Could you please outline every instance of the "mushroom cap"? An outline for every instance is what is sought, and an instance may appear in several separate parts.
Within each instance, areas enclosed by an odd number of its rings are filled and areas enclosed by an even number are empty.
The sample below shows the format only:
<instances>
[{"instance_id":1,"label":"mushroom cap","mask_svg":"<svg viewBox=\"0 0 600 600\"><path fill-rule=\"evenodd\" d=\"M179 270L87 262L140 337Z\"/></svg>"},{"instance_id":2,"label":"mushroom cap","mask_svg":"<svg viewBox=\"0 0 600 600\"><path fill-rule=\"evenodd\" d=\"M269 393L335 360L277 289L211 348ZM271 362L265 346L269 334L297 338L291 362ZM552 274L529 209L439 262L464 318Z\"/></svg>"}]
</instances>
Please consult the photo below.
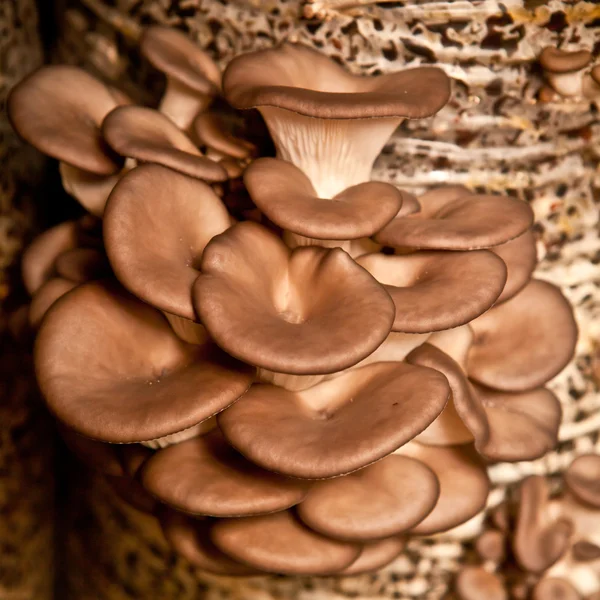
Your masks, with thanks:
<instances>
[{"instance_id":1,"label":"mushroom cap","mask_svg":"<svg viewBox=\"0 0 600 600\"><path fill-rule=\"evenodd\" d=\"M497 564L503 561L506 556L506 547L507 539L505 533L496 529L488 529L479 536L475 542L475 548L479 557L486 561L491 561Z\"/></svg>"},{"instance_id":2,"label":"mushroom cap","mask_svg":"<svg viewBox=\"0 0 600 600\"><path fill-rule=\"evenodd\" d=\"M403 447L398 453L415 458L425 464L436 474L440 487L440 494L434 510L420 523L411 529L411 533L417 535L430 535L451 529L469 520L484 508L487 500L490 484L485 467L479 456L470 445L464 445L441 447L427 446L417 443L411 443Z\"/></svg>"},{"instance_id":3,"label":"mushroom cap","mask_svg":"<svg viewBox=\"0 0 600 600\"><path fill-rule=\"evenodd\" d=\"M493 390L475 385L475 393L485 412L489 434L487 439L476 439L475 443L479 453L491 460L505 462L531 460L541 457L554 448L558 441L558 432L562 415L561 404L554 394L546 388L539 388L521 393L510 393Z\"/></svg>"},{"instance_id":4,"label":"mushroom cap","mask_svg":"<svg viewBox=\"0 0 600 600\"><path fill-rule=\"evenodd\" d=\"M534 270L537 263L537 255L535 238L531 229L527 231L514 239L494 247L490 250L504 261L507 267L507 280L503 290L496 303L500 303L510 299L523 289L531 279Z\"/></svg>"},{"instance_id":5,"label":"mushroom cap","mask_svg":"<svg viewBox=\"0 0 600 600\"><path fill-rule=\"evenodd\" d=\"M356 262L363 267L385 286L396 307L392 330L410 333L422 333L450 329L469 322L490 308L502 292L506 281L506 267L503 261L486 249L469 252L419 252L407 255L393 256L381 254L368 254L357 258Z\"/></svg>"},{"instance_id":6,"label":"mushroom cap","mask_svg":"<svg viewBox=\"0 0 600 600\"><path fill-rule=\"evenodd\" d=\"M58 276L75 283L83 283L89 281L106 277L111 273L109 265L105 255L101 252L93 248L72 248L63 252L56 258L55 265L55 269Z\"/></svg>"},{"instance_id":7,"label":"mushroom cap","mask_svg":"<svg viewBox=\"0 0 600 600\"><path fill-rule=\"evenodd\" d=\"M217 421L227 440L247 458L266 469L294 477L313 479L333 477L354 471L382 458L409 441L433 421L443 408L449 396L449 390L446 378L435 370L399 363L377 363L350 371L302 391L294 392L266 384L254 385L239 403L220 415Z\"/></svg>"},{"instance_id":8,"label":"mushroom cap","mask_svg":"<svg viewBox=\"0 0 600 600\"><path fill-rule=\"evenodd\" d=\"M567 580L559 578L547 577L542 579L535 585L531 598L534 600L583 600L578 592Z\"/></svg>"},{"instance_id":9,"label":"mushroom cap","mask_svg":"<svg viewBox=\"0 0 600 600\"><path fill-rule=\"evenodd\" d=\"M393 536L409 529L418 523L434 509L439 493L439 486L435 474L427 467L418 461L406 456L389 456L378 462L346 476L322 481L315 484L304 501L297 508L298 515L308 527L326 536L347 541L369 541Z\"/></svg>"},{"instance_id":10,"label":"mushroom cap","mask_svg":"<svg viewBox=\"0 0 600 600\"><path fill-rule=\"evenodd\" d=\"M35 293L31 301L29 308L29 321L30 325L33 329L37 329L50 308L57 300L77 286L75 282L58 277L53 277L42 285Z\"/></svg>"},{"instance_id":11,"label":"mushroom cap","mask_svg":"<svg viewBox=\"0 0 600 600\"><path fill-rule=\"evenodd\" d=\"M596 84L600 85L600 63L599 65L595 65L590 71L590 75L592 79Z\"/></svg>"},{"instance_id":12,"label":"mushroom cap","mask_svg":"<svg viewBox=\"0 0 600 600\"><path fill-rule=\"evenodd\" d=\"M347 240L370 236L387 224L399 212L403 199L403 193L391 184L380 182L368 182L349 187L331 199L319 198L310 180L301 169L289 162L272 158L258 158L244 172L244 182L252 199L257 206L272 222L286 230L315 239L330 240Z\"/></svg>"},{"instance_id":13,"label":"mushroom cap","mask_svg":"<svg viewBox=\"0 0 600 600\"><path fill-rule=\"evenodd\" d=\"M596 508L600 508L600 456L595 454L588 454L577 457L571 464L564 475L564 480L567 487L572 494L580 501L589 506Z\"/></svg>"},{"instance_id":14,"label":"mushroom cap","mask_svg":"<svg viewBox=\"0 0 600 600\"><path fill-rule=\"evenodd\" d=\"M122 178L113 191L107 204L104 221L104 239L109 260L120 282L137 296L161 310L192 320L196 318L192 302L192 286L199 273L198 269L202 252L211 238L229 227L230 217L221 201L211 188L202 182L158 165L144 165L134 169Z\"/></svg>"},{"instance_id":15,"label":"mushroom cap","mask_svg":"<svg viewBox=\"0 0 600 600\"><path fill-rule=\"evenodd\" d=\"M256 151L256 147L251 143L242 138L238 138L227 131L225 125L216 113L210 112L202 112L196 116L193 125L197 140L203 145L222 153L229 157L242 160L247 158Z\"/></svg>"},{"instance_id":16,"label":"mushroom cap","mask_svg":"<svg viewBox=\"0 0 600 600\"><path fill-rule=\"evenodd\" d=\"M160 512L159 519L165 537L175 550L193 565L207 572L219 575L236 576L247 576L261 573L256 570L235 561L219 550L210 539L209 532L212 521L208 520L194 519L170 509L165 509Z\"/></svg>"},{"instance_id":17,"label":"mushroom cap","mask_svg":"<svg viewBox=\"0 0 600 600\"><path fill-rule=\"evenodd\" d=\"M361 549L359 545L328 539L307 528L294 518L289 510L274 514L236 519L220 519L215 522L210 531L211 539L218 548L234 559L259 570L284 574L307 575L331 574L350 566L359 556Z\"/></svg>"},{"instance_id":18,"label":"mushroom cap","mask_svg":"<svg viewBox=\"0 0 600 600\"><path fill-rule=\"evenodd\" d=\"M588 65L592 58L591 52L587 50L569 51L565 51L552 46L548 46L543 49L539 57L539 61L543 69L552 73L567 73L581 70Z\"/></svg>"},{"instance_id":19,"label":"mushroom cap","mask_svg":"<svg viewBox=\"0 0 600 600\"><path fill-rule=\"evenodd\" d=\"M430 67L422 67L374 77L363 77L350 74L334 61L315 50L299 44L285 43L278 47L247 53L234 58L226 68L223 78L223 87L226 98L235 108L246 109L267 106L279 107L307 116L325 119L353 119L383 117L423 118L435 114L447 103L450 93L449 79L441 69Z\"/></svg>"},{"instance_id":20,"label":"mushroom cap","mask_svg":"<svg viewBox=\"0 0 600 600\"><path fill-rule=\"evenodd\" d=\"M508 595L502 582L496 574L489 572L480 566L463 566L456 577L455 588L460 600L508 600Z\"/></svg>"},{"instance_id":21,"label":"mushroom cap","mask_svg":"<svg viewBox=\"0 0 600 600\"><path fill-rule=\"evenodd\" d=\"M217 94L221 84L221 72L211 57L194 42L182 32L170 27L156 26L150 26L145 29L140 41L140 53L169 78L173 79L197 93L212 96Z\"/></svg>"},{"instance_id":22,"label":"mushroom cap","mask_svg":"<svg viewBox=\"0 0 600 600\"><path fill-rule=\"evenodd\" d=\"M227 173L223 167L216 162L203 156L190 139L166 116L156 110L139 106L122 106L115 109L107 115L102 124L102 133L107 143L119 154L147 163L156 163L192 177L209 181L226 181Z\"/></svg>"},{"instance_id":23,"label":"mushroom cap","mask_svg":"<svg viewBox=\"0 0 600 600\"><path fill-rule=\"evenodd\" d=\"M81 69L69 66L55 65L41 68L22 80L11 92L7 101L8 115L14 128L23 139L47 155L87 171L101 175L109 175L119 170L122 163L105 144L101 135L100 126L106 114L116 107L117 103L105 85Z\"/></svg>"},{"instance_id":24,"label":"mushroom cap","mask_svg":"<svg viewBox=\"0 0 600 600\"><path fill-rule=\"evenodd\" d=\"M282 373L303 375L335 372L354 365L375 350L384 340L390 330L394 316L394 305L386 291L341 249L328 249L316 246L300 247L292 251L274 234L254 222L242 222L213 238L205 248L200 266L202 272L194 284L193 295L197 314L217 344L233 356L257 366Z\"/></svg>"},{"instance_id":25,"label":"mushroom cap","mask_svg":"<svg viewBox=\"0 0 600 600\"><path fill-rule=\"evenodd\" d=\"M459 186L454 186L449 189L439 188L419 197L420 212L395 218L375 236L375 240L386 246L444 250L472 250L500 245L524 233L533 224L533 213L529 205L524 201L505 196L471 194Z\"/></svg>"},{"instance_id":26,"label":"mushroom cap","mask_svg":"<svg viewBox=\"0 0 600 600\"><path fill-rule=\"evenodd\" d=\"M372 572L381 569L398 557L403 550L406 544L402 538L398 537L392 537L363 545L360 555L352 564L336 574L342 576L355 575Z\"/></svg>"},{"instance_id":27,"label":"mushroom cap","mask_svg":"<svg viewBox=\"0 0 600 600\"><path fill-rule=\"evenodd\" d=\"M582 540L575 543L572 548L573 558L578 562L588 562L595 561L600 558L600 547L594 543L586 540Z\"/></svg>"},{"instance_id":28,"label":"mushroom cap","mask_svg":"<svg viewBox=\"0 0 600 600\"><path fill-rule=\"evenodd\" d=\"M516 528L513 540L513 551L518 562L522 568L535 573L542 573L560 559L568 549L574 528L573 523L568 519L562 518L554 519L549 510L549 493L548 484L543 476L530 476L521 483L519 494L519 509Z\"/></svg>"},{"instance_id":29,"label":"mushroom cap","mask_svg":"<svg viewBox=\"0 0 600 600\"><path fill-rule=\"evenodd\" d=\"M187 513L224 517L248 516L274 512L286 509L297 504L303 500L310 486L306 481L294 480L266 471L247 461L225 442L221 435L217 432L191 439L161 450L148 460L143 469L142 481L147 490L162 502Z\"/></svg>"},{"instance_id":30,"label":"mushroom cap","mask_svg":"<svg viewBox=\"0 0 600 600\"><path fill-rule=\"evenodd\" d=\"M28 293L33 296L41 286L55 275L55 263L58 256L64 252L77 246L78 238L78 229L76 221L66 221L45 231L36 237L23 253L21 261L21 269L23 282Z\"/></svg>"},{"instance_id":31,"label":"mushroom cap","mask_svg":"<svg viewBox=\"0 0 600 600\"><path fill-rule=\"evenodd\" d=\"M468 359L468 372L470 377L483 385L505 391L526 391L543 385L563 369L573 355L577 339L577 327L570 304L558 288L549 283L534 279L520 292L508 301L496 306L470 323L474 336Z\"/></svg>"},{"instance_id":32,"label":"mushroom cap","mask_svg":"<svg viewBox=\"0 0 600 600\"><path fill-rule=\"evenodd\" d=\"M192 345L181 341L173 332L163 315L131 296L111 282L94 282L79 286L56 303L43 322L35 345L35 362L37 379L50 410L71 429L89 438L116 443L127 443L151 440L184 430L207 419L237 400L250 385L251 375L236 361L225 355L212 344Z\"/></svg>"}]
</instances>

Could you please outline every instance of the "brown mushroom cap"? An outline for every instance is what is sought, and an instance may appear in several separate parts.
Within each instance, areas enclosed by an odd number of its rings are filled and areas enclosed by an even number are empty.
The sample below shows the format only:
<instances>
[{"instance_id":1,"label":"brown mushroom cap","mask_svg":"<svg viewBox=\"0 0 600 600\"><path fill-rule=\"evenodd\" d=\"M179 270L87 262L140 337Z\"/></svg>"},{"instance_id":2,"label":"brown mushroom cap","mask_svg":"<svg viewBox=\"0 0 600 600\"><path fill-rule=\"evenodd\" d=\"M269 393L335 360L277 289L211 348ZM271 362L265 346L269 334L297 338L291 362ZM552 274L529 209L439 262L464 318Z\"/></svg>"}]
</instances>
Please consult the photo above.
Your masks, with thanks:
<instances>
[{"instance_id":1,"label":"brown mushroom cap","mask_svg":"<svg viewBox=\"0 0 600 600\"><path fill-rule=\"evenodd\" d=\"M42 285L35 293L31 301L29 308L29 321L30 325L33 329L37 329L50 308L57 300L77 286L75 282L58 277L54 277Z\"/></svg>"},{"instance_id":2,"label":"brown mushroom cap","mask_svg":"<svg viewBox=\"0 0 600 600\"><path fill-rule=\"evenodd\" d=\"M166 76L175 80L181 84L200 94L215 95L220 88L221 76L219 69L210 56L200 48L182 32L170 27L156 26L151 26L146 28L140 41L140 51L155 67L163 72Z\"/></svg>"},{"instance_id":3,"label":"brown mushroom cap","mask_svg":"<svg viewBox=\"0 0 600 600\"><path fill-rule=\"evenodd\" d=\"M589 562L598 560L600 557L600 546L592 542L585 540L580 540L573 545L572 550L573 559L578 562Z\"/></svg>"},{"instance_id":4,"label":"brown mushroom cap","mask_svg":"<svg viewBox=\"0 0 600 600\"><path fill-rule=\"evenodd\" d=\"M376 349L389 333L394 316L394 305L386 291L341 249L327 249L314 246L298 248L292 251L275 235L265 228L253 222L244 222L213 238L205 248L200 266L201 274L194 283L193 296L197 314L215 341L230 354L251 364L281 373L296 374L315 374L335 372L354 365Z\"/></svg>"},{"instance_id":5,"label":"brown mushroom cap","mask_svg":"<svg viewBox=\"0 0 600 600\"><path fill-rule=\"evenodd\" d=\"M272 221L283 229L315 239L347 240L370 236L380 229L394 217L400 209L403 198L403 193L391 184L379 182L368 182L349 187L331 199L319 198L309 179L300 169L289 162L272 158L258 158L244 172L244 182L252 199L260 210Z\"/></svg>"},{"instance_id":6,"label":"brown mushroom cap","mask_svg":"<svg viewBox=\"0 0 600 600\"><path fill-rule=\"evenodd\" d=\"M225 442L220 434L215 432L202 437L194 438L169 447L158 452L144 465L142 476L142 481L147 490L161 501L183 512L220 517L249 516L274 512L286 509L297 504L303 500L310 486L306 481L289 479L262 469L247 461Z\"/></svg>"},{"instance_id":7,"label":"brown mushroom cap","mask_svg":"<svg viewBox=\"0 0 600 600\"><path fill-rule=\"evenodd\" d=\"M505 243L491 248L491 251L502 259L505 263L507 267L507 280L502 293L495 303L503 302L511 298L524 288L530 280L537 263L537 255L535 238L531 229L516 238Z\"/></svg>"},{"instance_id":8,"label":"brown mushroom cap","mask_svg":"<svg viewBox=\"0 0 600 600\"><path fill-rule=\"evenodd\" d=\"M418 461L407 457L395 455L387 457L372 465L348 475L316 483L306 498L297 508L298 514L304 523L312 529L326 536L347 541L369 541L393 536L409 529L418 523L434 509L439 493L439 486L435 474L427 467Z\"/></svg>"},{"instance_id":9,"label":"brown mushroom cap","mask_svg":"<svg viewBox=\"0 0 600 600\"><path fill-rule=\"evenodd\" d=\"M595 65L590 71L590 75L592 79L596 84L600 85L600 63L599 65Z\"/></svg>"},{"instance_id":10,"label":"brown mushroom cap","mask_svg":"<svg viewBox=\"0 0 600 600\"><path fill-rule=\"evenodd\" d=\"M539 57L539 61L543 69L552 73L567 73L580 70L586 67L592 59L592 54L588 50L568 51L561 50L555 47L549 46L544 48Z\"/></svg>"},{"instance_id":11,"label":"brown mushroom cap","mask_svg":"<svg viewBox=\"0 0 600 600\"><path fill-rule=\"evenodd\" d=\"M462 188L457 186L450 189L440 188L420 197L421 212L414 214L395 218L375 236L376 241L388 246L441 250L472 250L500 245L522 234L533 224L533 213L527 202L504 196L466 194L462 195Z\"/></svg>"},{"instance_id":12,"label":"brown mushroom cap","mask_svg":"<svg viewBox=\"0 0 600 600\"><path fill-rule=\"evenodd\" d=\"M120 106L109 113L102 123L102 132L108 144L119 154L147 163L156 163L190 176L209 181L224 181L228 178L225 169L216 162L203 156L193 143L168 117L155 110L139 106Z\"/></svg>"},{"instance_id":13,"label":"brown mushroom cap","mask_svg":"<svg viewBox=\"0 0 600 600\"><path fill-rule=\"evenodd\" d=\"M195 321L191 290L193 283L199 274L198 269L203 250L211 238L229 227L231 219L221 201L211 188L202 182L158 165L145 165L136 168L122 178L113 191L106 208L104 222L104 236L108 257L117 277L131 291L140 298L162 310Z\"/></svg>"},{"instance_id":14,"label":"brown mushroom cap","mask_svg":"<svg viewBox=\"0 0 600 600\"><path fill-rule=\"evenodd\" d=\"M570 492L580 501L589 506L596 508L600 508L600 456L593 454L586 454L575 459L564 474L564 480Z\"/></svg>"},{"instance_id":15,"label":"brown mushroom cap","mask_svg":"<svg viewBox=\"0 0 600 600\"><path fill-rule=\"evenodd\" d=\"M554 578L546 577L538 582L533 590L532 596L532 600L582 600L582 597L578 592L567 580L559 578Z\"/></svg>"},{"instance_id":16,"label":"brown mushroom cap","mask_svg":"<svg viewBox=\"0 0 600 600\"><path fill-rule=\"evenodd\" d=\"M554 564L567 551L573 531L573 523L568 519L563 518L553 519L549 509L549 493L548 484L543 476L530 476L520 485L520 498L516 529L513 541L513 551L518 562L522 568L535 573L540 573Z\"/></svg>"},{"instance_id":17,"label":"brown mushroom cap","mask_svg":"<svg viewBox=\"0 0 600 600\"><path fill-rule=\"evenodd\" d=\"M234 58L229 64L223 76L223 89L228 100L235 108L246 109L264 106L274 106L308 116L327 119L354 119L380 117L424 118L433 115L443 107L450 95L449 79L441 69L430 67L422 67L374 77L361 77L350 74L334 61L317 51L299 44L284 43L280 47L247 53Z\"/></svg>"},{"instance_id":18,"label":"brown mushroom cap","mask_svg":"<svg viewBox=\"0 0 600 600\"><path fill-rule=\"evenodd\" d=\"M84 71L76 67L52 65L44 67L25 78L13 89L8 98L8 114L13 126L22 138L47 155L87 171L101 175L109 175L118 171L122 163L105 144L100 133L100 126L106 114L116 107L117 103L106 86Z\"/></svg>"},{"instance_id":19,"label":"brown mushroom cap","mask_svg":"<svg viewBox=\"0 0 600 600\"><path fill-rule=\"evenodd\" d=\"M389 454L410 440L432 422L445 406L450 391L445 377L436 371L400 363L375 363L346 373L302 391L293 392L267 384L254 385L240 402L219 416L218 422L227 440L245 456L264 468L290 476L311 479L333 477L357 470Z\"/></svg>"},{"instance_id":20,"label":"brown mushroom cap","mask_svg":"<svg viewBox=\"0 0 600 600\"><path fill-rule=\"evenodd\" d=\"M470 323L474 336L468 359L468 372L471 378L484 385L505 391L526 391L544 384L562 370L572 357L577 339L577 327L570 304L556 286L540 280L532 280L523 290L510 300L494 307Z\"/></svg>"},{"instance_id":21,"label":"brown mushroom cap","mask_svg":"<svg viewBox=\"0 0 600 600\"><path fill-rule=\"evenodd\" d=\"M211 539L219 549L234 559L259 570L284 574L307 575L329 574L340 571L349 566L358 558L362 546L328 539L303 526L288 510L270 515L235 519L220 519L215 522L210 531Z\"/></svg>"},{"instance_id":22,"label":"brown mushroom cap","mask_svg":"<svg viewBox=\"0 0 600 600\"><path fill-rule=\"evenodd\" d=\"M160 512L160 522L165 537L176 551L196 567L213 574L232 576L246 576L260 574L258 571L235 561L219 550L210 540L209 532L212 521L208 520L193 519L185 515L169 509L165 509Z\"/></svg>"},{"instance_id":23,"label":"brown mushroom cap","mask_svg":"<svg viewBox=\"0 0 600 600\"><path fill-rule=\"evenodd\" d=\"M92 248L72 248L63 252L56 258L55 265L55 269L59 277L66 279L75 283L82 283L96 279L104 278L110 274L110 267L105 255L101 252Z\"/></svg>"},{"instance_id":24,"label":"brown mushroom cap","mask_svg":"<svg viewBox=\"0 0 600 600\"><path fill-rule=\"evenodd\" d=\"M131 296L113 283L84 283L57 302L44 320L37 338L35 350L36 375L41 389L52 412L71 429L90 438L116 443L127 443L151 440L184 430L206 420L232 403L244 393L250 384L251 374L211 344L191 345L181 341L172 331L168 323L160 313Z\"/></svg>"},{"instance_id":25,"label":"brown mushroom cap","mask_svg":"<svg viewBox=\"0 0 600 600\"><path fill-rule=\"evenodd\" d=\"M23 282L28 293L33 296L40 287L55 275L55 261L60 254L77 246L78 236L76 221L66 221L47 230L35 238L31 244L23 251L21 267Z\"/></svg>"},{"instance_id":26,"label":"brown mushroom cap","mask_svg":"<svg viewBox=\"0 0 600 600\"><path fill-rule=\"evenodd\" d=\"M477 539L475 543L475 548L479 557L486 561L491 561L497 564L503 561L506 556L506 545L507 539L504 532L494 529L490 529L483 532Z\"/></svg>"},{"instance_id":27,"label":"brown mushroom cap","mask_svg":"<svg viewBox=\"0 0 600 600\"><path fill-rule=\"evenodd\" d=\"M500 578L496 574L486 571L483 567L475 566L464 566L459 572L455 582L455 588L460 600L508 600L509 597Z\"/></svg>"},{"instance_id":28,"label":"brown mushroom cap","mask_svg":"<svg viewBox=\"0 0 600 600\"><path fill-rule=\"evenodd\" d=\"M452 328L469 322L491 307L503 290L506 279L506 267L503 261L487 250L468 252L418 252L413 254L398 256L379 254L367 254L358 258L357 263L362 266L384 285L391 296L396 307L393 330L409 333L424 333Z\"/></svg>"},{"instance_id":29,"label":"brown mushroom cap","mask_svg":"<svg viewBox=\"0 0 600 600\"><path fill-rule=\"evenodd\" d=\"M400 555L406 545L404 540L400 536L368 543L364 545L358 558L348 567L336 574L341 576L354 575L376 571L384 567L390 563Z\"/></svg>"},{"instance_id":30,"label":"brown mushroom cap","mask_svg":"<svg viewBox=\"0 0 600 600\"><path fill-rule=\"evenodd\" d=\"M201 144L235 159L246 159L256 151L255 145L241 138L236 137L227 131L225 125L216 113L212 112L202 112L195 119L193 125L196 137Z\"/></svg>"},{"instance_id":31,"label":"brown mushroom cap","mask_svg":"<svg viewBox=\"0 0 600 600\"><path fill-rule=\"evenodd\" d=\"M490 484L483 462L470 445L439 447L427 446L412 442L403 447L399 452L417 459L433 470L440 484L440 495L433 511L420 523L411 529L411 533L418 535L429 535L448 530L467 521L483 509L487 500Z\"/></svg>"}]
</instances>

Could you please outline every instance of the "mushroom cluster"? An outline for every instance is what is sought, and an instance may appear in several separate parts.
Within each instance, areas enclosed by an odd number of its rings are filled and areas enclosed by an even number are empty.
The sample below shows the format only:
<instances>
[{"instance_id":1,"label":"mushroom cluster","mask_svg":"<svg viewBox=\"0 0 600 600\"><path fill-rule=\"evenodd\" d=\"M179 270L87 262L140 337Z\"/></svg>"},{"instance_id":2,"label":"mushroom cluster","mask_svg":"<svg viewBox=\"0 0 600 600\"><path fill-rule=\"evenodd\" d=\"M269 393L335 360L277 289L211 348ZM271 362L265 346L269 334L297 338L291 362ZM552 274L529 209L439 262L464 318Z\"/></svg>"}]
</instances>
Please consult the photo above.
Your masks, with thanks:
<instances>
[{"instance_id":1,"label":"mushroom cluster","mask_svg":"<svg viewBox=\"0 0 600 600\"><path fill-rule=\"evenodd\" d=\"M531 476L522 483L516 495L493 510L486 526L474 545L476 560L460 570L455 583L455 593L459 600L526 600L598 600L600 596L600 455L586 454L575 459L564 474L562 490L555 494L550 480L542 476Z\"/></svg>"},{"instance_id":2,"label":"mushroom cluster","mask_svg":"<svg viewBox=\"0 0 600 600\"><path fill-rule=\"evenodd\" d=\"M9 102L10 117L20 136L59 161L64 186L93 216L52 229L35 241L24 258L24 272L33 296L31 323L38 327L34 358L39 386L70 447L89 464L106 474L118 493L140 509L155 513L173 547L201 569L220 574L351 574L377 569L401 554L407 536L441 533L469 520L484 507L488 493L487 461L536 459L555 445L561 412L557 398L543 386L570 361L578 334L571 308L557 287L531 278L537 260L529 205L510 197L473 193L462 187L439 187L418 197L370 177L372 165L389 137L404 119L425 118L439 111L449 98L449 78L438 68L422 67L374 77L357 77L314 50L291 44L238 56L221 76L215 64L180 32L151 26L142 37L141 51L168 78L167 91L158 110L142 107L78 69L53 65L33 74L13 90ZM263 156L210 106L218 93L237 111L259 110L273 140L276 157ZM254 219L238 221L227 209L232 196L243 192L251 197Z\"/></svg>"}]
</instances>

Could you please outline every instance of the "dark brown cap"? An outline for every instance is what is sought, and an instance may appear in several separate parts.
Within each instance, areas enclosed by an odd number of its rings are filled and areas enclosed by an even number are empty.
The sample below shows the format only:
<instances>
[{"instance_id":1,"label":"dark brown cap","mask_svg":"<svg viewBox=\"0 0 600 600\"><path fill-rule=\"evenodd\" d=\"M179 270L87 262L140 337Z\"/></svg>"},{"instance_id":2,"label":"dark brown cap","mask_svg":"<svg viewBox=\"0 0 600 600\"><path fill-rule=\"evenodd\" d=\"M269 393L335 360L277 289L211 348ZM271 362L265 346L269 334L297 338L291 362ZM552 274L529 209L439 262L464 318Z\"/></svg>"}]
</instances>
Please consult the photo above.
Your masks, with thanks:
<instances>
[{"instance_id":1,"label":"dark brown cap","mask_svg":"<svg viewBox=\"0 0 600 600\"><path fill-rule=\"evenodd\" d=\"M544 48L539 57L539 61L544 70L554 73L567 73L580 70L586 67L592 59L592 54L587 50L569 51L565 51L552 46L549 46Z\"/></svg>"}]
</instances>

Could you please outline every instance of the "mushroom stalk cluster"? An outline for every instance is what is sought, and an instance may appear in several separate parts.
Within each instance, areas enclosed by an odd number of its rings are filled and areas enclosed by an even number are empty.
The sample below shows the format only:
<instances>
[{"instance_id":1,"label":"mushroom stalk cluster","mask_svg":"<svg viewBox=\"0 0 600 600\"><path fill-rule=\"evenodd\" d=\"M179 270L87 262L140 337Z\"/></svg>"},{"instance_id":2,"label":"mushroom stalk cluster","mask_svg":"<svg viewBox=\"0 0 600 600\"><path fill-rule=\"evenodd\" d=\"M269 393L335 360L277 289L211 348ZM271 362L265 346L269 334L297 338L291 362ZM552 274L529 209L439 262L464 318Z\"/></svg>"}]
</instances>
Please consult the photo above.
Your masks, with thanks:
<instances>
[{"instance_id":1,"label":"mushroom stalk cluster","mask_svg":"<svg viewBox=\"0 0 600 600\"><path fill-rule=\"evenodd\" d=\"M561 415L559 400L544 385L570 361L578 334L571 308L557 287L531 278L536 262L532 211L526 203L509 197L474 193L462 187L443 187L415 196L388 183L370 180L371 166L392 132L403 120L432 116L449 100L449 80L439 68L423 67L377 77L356 77L320 53L292 43L234 58L221 77L216 65L180 32L151 26L142 37L141 53L167 75L168 91L158 110L138 106L78 69L54 66L35 72L14 89L9 100L10 118L22 137L60 162L64 185L93 215L57 226L36 239L23 258L23 277L32 296L30 323L36 331L35 360L39 386L69 446L86 462L106 475L118 493L139 509L155 514L174 548L198 567L217 574L354 574L379 568L401 554L407 537L444 532L468 520L484 507L489 489L486 462L532 460L554 447ZM258 149L209 105L221 90L232 111L260 110L274 143L277 155L257 157ZM243 197L252 221L229 212Z\"/></svg>"}]
</instances>

